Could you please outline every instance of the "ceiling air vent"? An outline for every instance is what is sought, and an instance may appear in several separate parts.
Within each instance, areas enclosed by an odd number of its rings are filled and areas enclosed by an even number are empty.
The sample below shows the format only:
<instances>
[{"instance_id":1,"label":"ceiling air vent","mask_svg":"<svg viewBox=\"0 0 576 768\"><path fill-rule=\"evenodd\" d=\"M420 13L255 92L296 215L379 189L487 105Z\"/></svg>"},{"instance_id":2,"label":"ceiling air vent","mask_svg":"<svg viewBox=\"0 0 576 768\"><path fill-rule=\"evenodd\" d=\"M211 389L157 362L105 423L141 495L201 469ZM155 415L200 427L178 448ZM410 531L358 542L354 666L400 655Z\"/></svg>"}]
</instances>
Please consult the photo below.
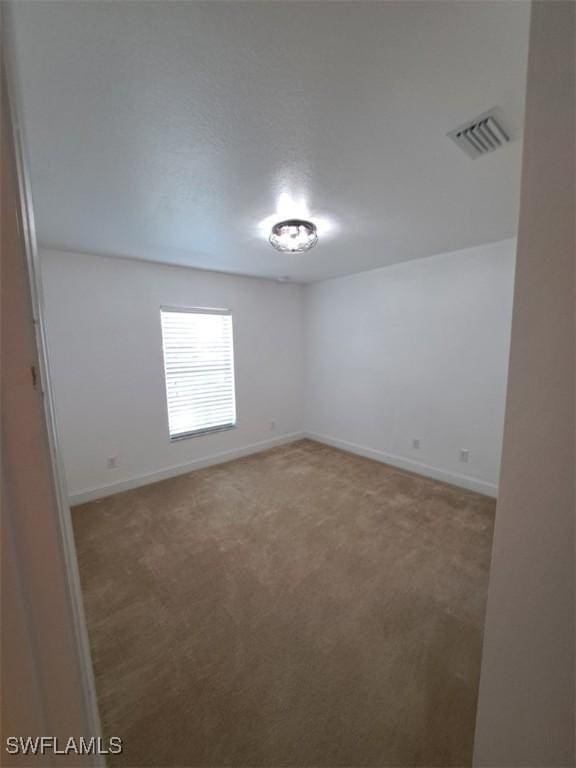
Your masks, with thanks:
<instances>
[{"instance_id":1,"label":"ceiling air vent","mask_svg":"<svg viewBox=\"0 0 576 768\"><path fill-rule=\"evenodd\" d=\"M487 154L503 146L511 140L509 134L503 126L502 121L496 109L492 109L452 131L447 134L452 140L472 158L476 158L482 155Z\"/></svg>"}]
</instances>

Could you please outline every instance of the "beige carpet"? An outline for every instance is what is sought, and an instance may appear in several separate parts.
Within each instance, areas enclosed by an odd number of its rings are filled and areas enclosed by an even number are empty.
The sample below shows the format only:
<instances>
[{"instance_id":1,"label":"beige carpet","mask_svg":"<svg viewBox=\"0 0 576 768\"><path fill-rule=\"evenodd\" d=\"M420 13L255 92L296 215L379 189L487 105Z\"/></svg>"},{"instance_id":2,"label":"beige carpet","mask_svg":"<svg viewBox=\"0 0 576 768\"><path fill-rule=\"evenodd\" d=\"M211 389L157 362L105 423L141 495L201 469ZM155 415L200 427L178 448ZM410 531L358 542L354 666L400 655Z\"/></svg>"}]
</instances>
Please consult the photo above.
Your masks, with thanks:
<instances>
[{"instance_id":1,"label":"beige carpet","mask_svg":"<svg viewBox=\"0 0 576 768\"><path fill-rule=\"evenodd\" d=\"M466 766L471 760L482 634L495 503L490 499L306 440L77 507L73 516L104 734L123 737L124 753L110 761L113 766Z\"/></svg>"}]
</instances>

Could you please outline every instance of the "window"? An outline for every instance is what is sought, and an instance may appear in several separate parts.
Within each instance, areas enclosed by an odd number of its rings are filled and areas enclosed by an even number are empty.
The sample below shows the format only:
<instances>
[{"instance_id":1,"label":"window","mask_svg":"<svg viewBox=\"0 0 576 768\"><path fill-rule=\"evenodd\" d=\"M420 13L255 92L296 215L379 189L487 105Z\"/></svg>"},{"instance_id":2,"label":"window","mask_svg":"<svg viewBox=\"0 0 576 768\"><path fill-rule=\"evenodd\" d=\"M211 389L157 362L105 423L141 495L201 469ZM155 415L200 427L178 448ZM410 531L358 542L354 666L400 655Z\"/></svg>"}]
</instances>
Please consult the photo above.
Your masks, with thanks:
<instances>
[{"instance_id":1,"label":"window","mask_svg":"<svg viewBox=\"0 0 576 768\"><path fill-rule=\"evenodd\" d=\"M233 427L236 421L236 412L234 378L232 318L230 311L215 309L180 309L162 307L161 318L165 375L170 438L174 439L197 435L212 431Z\"/></svg>"}]
</instances>

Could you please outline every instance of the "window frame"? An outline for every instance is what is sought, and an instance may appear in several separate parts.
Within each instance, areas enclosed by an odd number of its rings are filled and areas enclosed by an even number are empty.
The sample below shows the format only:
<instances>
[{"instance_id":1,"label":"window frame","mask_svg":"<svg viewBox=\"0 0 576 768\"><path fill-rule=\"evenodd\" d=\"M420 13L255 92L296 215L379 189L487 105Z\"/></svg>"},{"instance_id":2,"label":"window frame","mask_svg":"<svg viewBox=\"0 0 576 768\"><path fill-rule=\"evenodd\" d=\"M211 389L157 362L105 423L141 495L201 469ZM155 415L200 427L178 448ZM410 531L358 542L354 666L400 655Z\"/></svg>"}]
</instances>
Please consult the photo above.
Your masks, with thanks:
<instances>
[{"instance_id":1,"label":"window frame","mask_svg":"<svg viewBox=\"0 0 576 768\"><path fill-rule=\"evenodd\" d=\"M234 328L232 310L228 308L196 307L169 305L161 304L160 309L160 326L163 370L164 398L166 406L166 421L170 443L236 429L238 425L238 407L237 398L235 354L234 343ZM231 347L232 381L235 418L233 423L198 429L173 435L170 432L170 422L165 358L164 349L164 338L162 326L162 312L201 314L208 314L230 316L231 326Z\"/></svg>"}]
</instances>

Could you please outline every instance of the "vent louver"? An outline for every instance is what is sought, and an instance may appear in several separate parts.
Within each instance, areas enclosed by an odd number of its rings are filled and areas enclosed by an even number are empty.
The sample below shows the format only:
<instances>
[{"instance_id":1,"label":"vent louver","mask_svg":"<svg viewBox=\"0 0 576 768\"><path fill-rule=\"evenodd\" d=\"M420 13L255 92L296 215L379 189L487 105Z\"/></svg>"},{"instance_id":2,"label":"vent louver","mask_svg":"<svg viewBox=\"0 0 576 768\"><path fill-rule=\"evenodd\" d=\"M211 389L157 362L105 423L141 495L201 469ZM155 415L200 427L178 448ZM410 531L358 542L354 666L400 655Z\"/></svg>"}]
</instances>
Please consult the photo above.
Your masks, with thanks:
<instances>
[{"instance_id":1,"label":"vent louver","mask_svg":"<svg viewBox=\"0 0 576 768\"><path fill-rule=\"evenodd\" d=\"M510 141L510 135L502 124L501 118L497 115L495 110L490 110L447 134L452 140L472 158L476 158L482 155L487 154L503 146Z\"/></svg>"}]
</instances>

